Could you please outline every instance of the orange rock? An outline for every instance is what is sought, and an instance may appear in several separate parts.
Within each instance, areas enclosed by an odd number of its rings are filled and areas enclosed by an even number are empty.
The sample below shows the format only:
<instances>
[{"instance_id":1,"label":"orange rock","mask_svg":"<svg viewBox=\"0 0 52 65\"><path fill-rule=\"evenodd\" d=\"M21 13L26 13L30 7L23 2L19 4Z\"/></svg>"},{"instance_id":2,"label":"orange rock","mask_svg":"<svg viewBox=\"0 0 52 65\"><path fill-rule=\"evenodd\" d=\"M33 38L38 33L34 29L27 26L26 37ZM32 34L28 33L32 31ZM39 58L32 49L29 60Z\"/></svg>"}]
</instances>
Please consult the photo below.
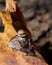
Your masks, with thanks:
<instances>
[{"instance_id":1,"label":"orange rock","mask_svg":"<svg viewBox=\"0 0 52 65\"><path fill-rule=\"evenodd\" d=\"M7 47L5 50L1 50L0 53L0 65L49 65L47 64L43 61L37 57L29 56L25 53L23 52L14 50Z\"/></svg>"}]
</instances>

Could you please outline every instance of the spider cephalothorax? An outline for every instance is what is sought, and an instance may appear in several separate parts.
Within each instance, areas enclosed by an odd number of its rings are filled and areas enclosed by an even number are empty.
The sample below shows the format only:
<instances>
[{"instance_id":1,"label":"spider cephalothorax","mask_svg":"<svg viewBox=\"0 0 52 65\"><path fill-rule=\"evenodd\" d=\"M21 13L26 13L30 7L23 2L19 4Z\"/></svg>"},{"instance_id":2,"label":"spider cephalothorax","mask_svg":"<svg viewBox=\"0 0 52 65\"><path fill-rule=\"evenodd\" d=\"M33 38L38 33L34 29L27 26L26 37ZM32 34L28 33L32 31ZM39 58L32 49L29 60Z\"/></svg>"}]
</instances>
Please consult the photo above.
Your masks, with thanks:
<instances>
[{"instance_id":1,"label":"spider cephalothorax","mask_svg":"<svg viewBox=\"0 0 52 65\"><path fill-rule=\"evenodd\" d=\"M34 51L31 45L31 43L30 38L29 38L27 33L23 30L19 30L14 38L12 39L11 40L8 45L8 46L17 50L21 50L28 53L28 54L33 55L34 55Z\"/></svg>"}]
</instances>

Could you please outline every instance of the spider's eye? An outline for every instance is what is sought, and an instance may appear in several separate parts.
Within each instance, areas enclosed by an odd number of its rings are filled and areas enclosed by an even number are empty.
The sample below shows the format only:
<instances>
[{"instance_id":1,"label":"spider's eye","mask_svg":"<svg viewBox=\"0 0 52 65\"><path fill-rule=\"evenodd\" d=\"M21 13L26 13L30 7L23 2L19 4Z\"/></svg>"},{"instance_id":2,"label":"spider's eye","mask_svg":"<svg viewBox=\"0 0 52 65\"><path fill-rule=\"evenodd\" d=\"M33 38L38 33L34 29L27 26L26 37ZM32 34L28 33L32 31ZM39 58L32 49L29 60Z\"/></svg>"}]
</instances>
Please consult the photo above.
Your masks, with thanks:
<instances>
[{"instance_id":1,"label":"spider's eye","mask_svg":"<svg viewBox=\"0 0 52 65\"><path fill-rule=\"evenodd\" d=\"M4 25L1 18L0 19L0 32L4 32Z\"/></svg>"}]
</instances>

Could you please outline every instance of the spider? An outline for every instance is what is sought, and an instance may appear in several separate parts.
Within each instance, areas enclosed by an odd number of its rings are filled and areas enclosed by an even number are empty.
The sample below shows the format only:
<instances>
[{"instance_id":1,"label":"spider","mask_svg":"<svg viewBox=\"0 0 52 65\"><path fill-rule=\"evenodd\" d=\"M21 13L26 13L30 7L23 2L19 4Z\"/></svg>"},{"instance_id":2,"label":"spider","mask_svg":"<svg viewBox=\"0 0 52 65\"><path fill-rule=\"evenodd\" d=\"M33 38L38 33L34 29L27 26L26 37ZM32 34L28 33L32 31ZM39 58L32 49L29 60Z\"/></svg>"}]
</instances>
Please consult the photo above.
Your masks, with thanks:
<instances>
[{"instance_id":1,"label":"spider","mask_svg":"<svg viewBox=\"0 0 52 65\"><path fill-rule=\"evenodd\" d=\"M24 30L19 30L16 35L16 36L12 38L8 44L8 46L14 49L19 50L20 50L29 54L30 55L35 55L34 49L33 48L31 44L31 40L28 36L28 32L27 34Z\"/></svg>"}]
</instances>

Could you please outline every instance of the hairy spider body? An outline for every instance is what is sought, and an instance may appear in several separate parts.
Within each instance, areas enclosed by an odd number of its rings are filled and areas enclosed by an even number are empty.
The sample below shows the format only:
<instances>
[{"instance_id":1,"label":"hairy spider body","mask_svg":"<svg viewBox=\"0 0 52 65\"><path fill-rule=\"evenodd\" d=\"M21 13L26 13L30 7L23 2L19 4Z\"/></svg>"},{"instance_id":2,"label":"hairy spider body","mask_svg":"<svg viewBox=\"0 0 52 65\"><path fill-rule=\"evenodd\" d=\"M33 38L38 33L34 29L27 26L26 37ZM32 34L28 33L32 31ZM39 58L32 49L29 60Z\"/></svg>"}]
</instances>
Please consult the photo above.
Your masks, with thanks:
<instances>
[{"instance_id":1,"label":"hairy spider body","mask_svg":"<svg viewBox=\"0 0 52 65\"><path fill-rule=\"evenodd\" d=\"M35 55L33 47L32 47L30 38L29 38L27 33L23 30L19 30L14 38L11 38L13 39L9 42L8 46L17 50L20 50L25 52L29 54L30 55Z\"/></svg>"}]
</instances>

